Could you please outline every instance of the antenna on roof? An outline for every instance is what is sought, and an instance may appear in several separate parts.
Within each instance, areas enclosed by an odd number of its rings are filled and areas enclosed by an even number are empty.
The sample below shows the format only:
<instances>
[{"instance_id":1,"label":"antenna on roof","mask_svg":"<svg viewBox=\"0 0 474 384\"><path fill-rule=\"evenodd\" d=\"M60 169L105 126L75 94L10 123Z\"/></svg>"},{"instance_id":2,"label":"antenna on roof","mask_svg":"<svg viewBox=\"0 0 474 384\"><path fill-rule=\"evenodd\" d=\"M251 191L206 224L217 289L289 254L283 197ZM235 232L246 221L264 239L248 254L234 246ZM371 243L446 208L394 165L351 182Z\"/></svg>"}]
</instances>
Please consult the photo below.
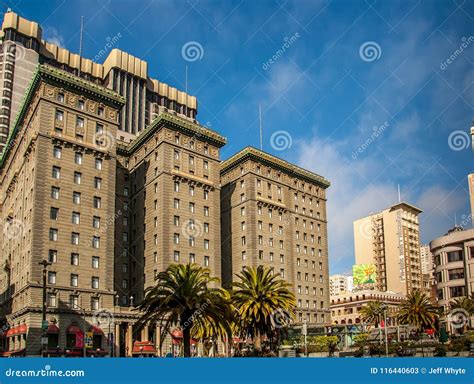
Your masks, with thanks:
<instances>
[{"instance_id":1,"label":"antenna on roof","mask_svg":"<svg viewBox=\"0 0 474 384\"><path fill-rule=\"evenodd\" d=\"M455 212L454 216L455 222L455 228L457 225L457 215Z\"/></svg>"},{"instance_id":2,"label":"antenna on roof","mask_svg":"<svg viewBox=\"0 0 474 384\"><path fill-rule=\"evenodd\" d=\"M82 52L83 38L83 29L84 25L83 24L84 18L85 17L81 16L80 33L79 51L79 56L82 56Z\"/></svg>"},{"instance_id":3,"label":"antenna on roof","mask_svg":"<svg viewBox=\"0 0 474 384\"><path fill-rule=\"evenodd\" d=\"M83 37L83 29L84 25L83 24L84 18L85 17L81 16L80 33L79 52L79 75L81 74L82 60L82 55Z\"/></svg>"},{"instance_id":4,"label":"antenna on roof","mask_svg":"<svg viewBox=\"0 0 474 384\"><path fill-rule=\"evenodd\" d=\"M263 150L263 132L262 123L261 108L261 104L259 104L259 120L260 138L260 149Z\"/></svg>"},{"instance_id":5,"label":"antenna on roof","mask_svg":"<svg viewBox=\"0 0 474 384\"><path fill-rule=\"evenodd\" d=\"M401 203L401 195L400 186L398 183L398 202Z\"/></svg>"},{"instance_id":6,"label":"antenna on roof","mask_svg":"<svg viewBox=\"0 0 474 384\"><path fill-rule=\"evenodd\" d=\"M185 93L188 93L188 67L186 64L185 69Z\"/></svg>"}]
</instances>

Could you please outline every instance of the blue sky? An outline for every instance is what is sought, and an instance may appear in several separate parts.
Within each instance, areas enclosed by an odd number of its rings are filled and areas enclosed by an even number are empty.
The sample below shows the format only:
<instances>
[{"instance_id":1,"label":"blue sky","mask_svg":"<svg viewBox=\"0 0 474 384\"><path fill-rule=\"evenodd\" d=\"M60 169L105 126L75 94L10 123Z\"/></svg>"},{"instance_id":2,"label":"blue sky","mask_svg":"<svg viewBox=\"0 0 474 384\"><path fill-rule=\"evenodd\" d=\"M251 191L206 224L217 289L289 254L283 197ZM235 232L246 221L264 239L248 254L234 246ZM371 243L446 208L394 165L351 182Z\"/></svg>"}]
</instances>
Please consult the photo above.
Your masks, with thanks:
<instances>
[{"instance_id":1,"label":"blue sky","mask_svg":"<svg viewBox=\"0 0 474 384\"><path fill-rule=\"evenodd\" d=\"M332 182L328 195L330 271L336 273L349 271L354 262L352 221L397 202L397 184L401 185L402 199L420 207L425 212L420 216L422 241L427 243L454 225L454 218L466 225L469 213L467 174L473 171L473 155L468 134L473 116L474 3L467 1L245 1L74 1L5 1L16 12L43 25L44 37L74 51L78 52L80 16L85 20L84 55L92 59L110 42L114 46L148 61L151 76L184 90L187 65L188 69L188 91L199 98L198 120L228 137L229 144L221 151L224 159L247 145L259 146L258 104L262 105L264 150L305 167L324 176Z\"/></svg>"}]
</instances>

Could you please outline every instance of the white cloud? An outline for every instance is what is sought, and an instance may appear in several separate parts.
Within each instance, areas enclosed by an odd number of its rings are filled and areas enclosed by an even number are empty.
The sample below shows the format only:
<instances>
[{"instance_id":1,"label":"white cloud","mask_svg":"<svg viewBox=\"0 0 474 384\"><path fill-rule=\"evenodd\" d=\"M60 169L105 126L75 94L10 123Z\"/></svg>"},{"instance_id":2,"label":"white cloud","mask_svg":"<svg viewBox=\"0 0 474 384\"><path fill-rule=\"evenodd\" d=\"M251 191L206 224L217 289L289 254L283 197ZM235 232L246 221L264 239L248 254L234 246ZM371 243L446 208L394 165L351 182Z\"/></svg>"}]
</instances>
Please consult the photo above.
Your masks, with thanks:
<instances>
[{"instance_id":1,"label":"white cloud","mask_svg":"<svg viewBox=\"0 0 474 384\"><path fill-rule=\"evenodd\" d=\"M60 34L58 30L53 27L46 27L43 31L43 38L48 42L57 45L62 48L64 47L65 41L64 37Z\"/></svg>"}]
</instances>

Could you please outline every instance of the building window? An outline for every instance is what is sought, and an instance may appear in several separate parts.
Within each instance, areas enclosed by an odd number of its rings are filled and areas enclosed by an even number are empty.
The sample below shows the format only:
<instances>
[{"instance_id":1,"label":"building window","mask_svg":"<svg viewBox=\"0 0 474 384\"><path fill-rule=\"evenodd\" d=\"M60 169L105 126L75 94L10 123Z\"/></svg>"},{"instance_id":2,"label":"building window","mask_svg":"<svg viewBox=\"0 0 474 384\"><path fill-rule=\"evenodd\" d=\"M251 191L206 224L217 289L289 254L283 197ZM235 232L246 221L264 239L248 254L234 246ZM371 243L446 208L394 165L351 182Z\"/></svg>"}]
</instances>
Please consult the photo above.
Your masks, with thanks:
<instances>
[{"instance_id":1,"label":"building window","mask_svg":"<svg viewBox=\"0 0 474 384\"><path fill-rule=\"evenodd\" d=\"M208 200L209 198L209 192L208 190L204 190L203 192L204 200Z\"/></svg>"},{"instance_id":2,"label":"building window","mask_svg":"<svg viewBox=\"0 0 474 384\"><path fill-rule=\"evenodd\" d=\"M102 181L102 179L98 177L95 177L94 180L94 185L95 189L101 189Z\"/></svg>"},{"instance_id":3,"label":"building window","mask_svg":"<svg viewBox=\"0 0 474 384\"><path fill-rule=\"evenodd\" d=\"M80 213L76 212L73 212L72 215L72 223L78 225L80 224Z\"/></svg>"},{"instance_id":4,"label":"building window","mask_svg":"<svg viewBox=\"0 0 474 384\"><path fill-rule=\"evenodd\" d=\"M195 263L195 254L191 253L189 255L189 262L191 263Z\"/></svg>"},{"instance_id":5,"label":"building window","mask_svg":"<svg viewBox=\"0 0 474 384\"><path fill-rule=\"evenodd\" d=\"M174 199L174 207L175 209L179 209L179 199Z\"/></svg>"},{"instance_id":6,"label":"building window","mask_svg":"<svg viewBox=\"0 0 474 384\"><path fill-rule=\"evenodd\" d=\"M94 216L93 219L93 228L98 229L100 228L100 217Z\"/></svg>"},{"instance_id":7,"label":"building window","mask_svg":"<svg viewBox=\"0 0 474 384\"><path fill-rule=\"evenodd\" d=\"M60 179L60 176L61 168L56 166L53 166L52 171L52 177L55 179Z\"/></svg>"},{"instance_id":8,"label":"building window","mask_svg":"<svg viewBox=\"0 0 474 384\"><path fill-rule=\"evenodd\" d=\"M64 119L64 112L60 110L56 110L56 112L55 116L57 121L63 121Z\"/></svg>"},{"instance_id":9,"label":"building window","mask_svg":"<svg viewBox=\"0 0 474 384\"><path fill-rule=\"evenodd\" d=\"M82 153L75 153L75 164L80 165L82 164L83 157Z\"/></svg>"},{"instance_id":10,"label":"building window","mask_svg":"<svg viewBox=\"0 0 474 384\"><path fill-rule=\"evenodd\" d=\"M70 285L73 287L77 287L78 285L78 275L76 274L71 274L70 277Z\"/></svg>"},{"instance_id":11,"label":"building window","mask_svg":"<svg viewBox=\"0 0 474 384\"><path fill-rule=\"evenodd\" d=\"M195 211L195 204L193 203L189 203L189 211L190 213L194 213Z\"/></svg>"},{"instance_id":12,"label":"building window","mask_svg":"<svg viewBox=\"0 0 474 384\"><path fill-rule=\"evenodd\" d=\"M71 244L75 245L79 245L79 233L77 233L73 232L71 235Z\"/></svg>"},{"instance_id":13,"label":"building window","mask_svg":"<svg viewBox=\"0 0 474 384\"><path fill-rule=\"evenodd\" d=\"M81 193L77 192L73 192L73 203L76 204L80 204L81 202Z\"/></svg>"},{"instance_id":14,"label":"building window","mask_svg":"<svg viewBox=\"0 0 474 384\"><path fill-rule=\"evenodd\" d=\"M209 207L205 206L204 209L204 216L208 217L209 215Z\"/></svg>"},{"instance_id":15,"label":"building window","mask_svg":"<svg viewBox=\"0 0 474 384\"><path fill-rule=\"evenodd\" d=\"M59 92L57 95L57 101L60 102L64 102L65 99L64 94L65 93Z\"/></svg>"},{"instance_id":16,"label":"building window","mask_svg":"<svg viewBox=\"0 0 474 384\"><path fill-rule=\"evenodd\" d=\"M208 250L209 248L209 240L205 239L204 242L204 249Z\"/></svg>"},{"instance_id":17,"label":"building window","mask_svg":"<svg viewBox=\"0 0 474 384\"><path fill-rule=\"evenodd\" d=\"M93 201L93 207L96 209L100 209L101 207L101 198L99 197L94 196Z\"/></svg>"},{"instance_id":18,"label":"building window","mask_svg":"<svg viewBox=\"0 0 474 384\"><path fill-rule=\"evenodd\" d=\"M92 277L91 280L91 288L94 289L99 289L99 277Z\"/></svg>"},{"instance_id":19,"label":"building window","mask_svg":"<svg viewBox=\"0 0 474 384\"><path fill-rule=\"evenodd\" d=\"M179 262L180 256L180 255L179 251L174 251L174 260L175 262Z\"/></svg>"},{"instance_id":20,"label":"building window","mask_svg":"<svg viewBox=\"0 0 474 384\"><path fill-rule=\"evenodd\" d=\"M58 187L52 187L51 190L51 198L56 200L59 199L60 193L60 188Z\"/></svg>"},{"instance_id":21,"label":"building window","mask_svg":"<svg viewBox=\"0 0 474 384\"><path fill-rule=\"evenodd\" d=\"M59 209L57 208L51 207L50 212L50 219L53 220L57 220L58 218L59 213Z\"/></svg>"},{"instance_id":22,"label":"building window","mask_svg":"<svg viewBox=\"0 0 474 384\"><path fill-rule=\"evenodd\" d=\"M464 279L464 269L462 268L455 268L457 269L452 269L448 271L449 280Z\"/></svg>"},{"instance_id":23,"label":"building window","mask_svg":"<svg viewBox=\"0 0 474 384\"><path fill-rule=\"evenodd\" d=\"M466 296L466 292L464 284L463 286L461 286L449 287L450 293L451 298L457 297Z\"/></svg>"},{"instance_id":24,"label":"building window","mask_svg":"<svg viewBox=\"0 0 474 384\"><path fill-rule=\"evenodd\" d=\"M128 281L127 279L123 279L122 282L122 289L127 289L128 287Z\"/></svg>"},{"instance_id":25,"label":"building window","mask_svg":"<svg viewBox=\"0 0 474 384\"><path fill-rule=\"evenodd\" d=\"M204 256L204 266L209 266L209 256Z\"/></svg>"},{"instance_id":26,"label":"building window","mask_svg":"<svg viewBox=\"0 0 474 384\"><path fill-rule=\"evenodd\" d=\"M100 159L96 158L95 161L95 169L98 170L102 170L103 164L103 163L102 159Z\"/></svg>"},{"instance_id":27,"label":"building window","mask_svg":"<svg viewBox=\"0 0 474 384\"><path fill-rule=\"evenodd\" d=\"M59 147L55 146L53 149L53 156L58 159L61 159L62 154L62 150L61 147Z\"/></svg>"},{"instance_id":28,"label":"building window","mask_svg":"<svg viewBox=\"0 0 474 384\"><path fill-rule=\"evenodd\" d=\"M463 259L463 255L462 251L458 250L460 251L456 251L448 252L447 255L448 263L451 262L462 261Z\"/></svg>"},{"instance_id":29,"label":"building window","mask_svg":"<svg viewBox=\"0 0 474 384\"><path fill-rule=\"evenodd\" d=\"M54 284L52 285L56 284L56 272L49 271L48 274L48 284Z\"/></svg>"},{"instance_id":30,"label":"building window","mask_svg":"<svg viewBox=\"0 0 474 384\"><path fill-rule=\"evenodd\" d=\"M96 236L95 235L92 239L92 247L96 249L100 248L100 237Z\"/></svg>"},{"instance_id":31,"label":"building window","mask_svg":"<svg viewBox=\"0 0 474 384\"><path fill-rule=\"evenodd\" d=\"M92 267L93 269L97 269L99 268L99 264L100 258L97 256L92 256Z\"/></svg>"},{"instance_id":32,"label":"building window","mask_svg":"<svg viewBox=\"0 0 474 384\"><path fill-rule=\"evenodd\" d=\"M78 116L76 119L76 127L81 128L85 127L84 126L84 118Z\"/></svg>"},{"instance_id":33,"label":"building window","mask_svg":"<svg viewBox=\"0 0 474 384\"><path fill-rule=\"evenodd\" d=\"M174 242L176 245L179 244L180 239L180 235L177 233L175 233L174 236Z\"/></svg>"},{"instance_id":34,"label":"building window","mask_svg":"<svg viewBox=\"0 0 474 384\"><path fill-rule=\"evenodd\" d=\"M58 230L53 228L50 228L49 233L49 240L52 241L58 241Z\"/></svg>"},{"instance_id":35,"label":"building window","mask_svg":"<svg viewBox=\"0 0 474 384\"><path fill-rule=\"evenodd\" d=\"M75 253L72 253L71 256L71 265L78 266L79 264L79 254Z\"/></svg>"},{"instance_id":36,"label":"building window","mask_svg":"<svg viewBox=\"0 0 474 384\"><path fill-rule=\"evenodd\" d=\"M48 255L48 261L51 263L56 263L57 261L57 250L49 250Z\"/></svg>"},{"instance_id":37,"label":"building window","mask_svg":"<svg viewBox=\"0 0 474 384\"><path fill-rule=\"evenodd\" d=\"M74 172L74 183L77 184L81 184L81 182L82 174L78 172Z\"/></svg>"},{"instance_id":38,"label":"building window","mask_svg":"<svg viewBox=\"0 0 474 384\"><path fill-rule=\"evenodd\" d=\"M56 294L53 293L49 293L48 295L48 299L47 301L48 307L56 307L57 305L57 298Z\"/></svg>"},{"instance_id":39,"label":"building window","mask_svg":"<svg viewBox=\"0 0 474 384\"><path fill-rule=\"evenodd\" d=\"M80 110L84 110L85 106L85 104L84 100L78 100L78 101L77 105Z\"/></svg>"},{"instance_id":40,"label":"building window","mask_svg":"<svg viewBox=\"0 0 474 384\"><path fill-rule=\"evenodd\" d=\"M92 297L91 300L91 309L94 310L98 310L99 308L99 298L95 297Z\"/></svg>"},{"instance_id":41,"label":"building window","mask_svg":"<svg viewBox=\"0 0 474 384\"><path fill-rule=\"evenodd\" d=\"M78 296L76 295L70 295L69 300L69 305L71 309L78 309Z\"/></svg>"}]
</instances>

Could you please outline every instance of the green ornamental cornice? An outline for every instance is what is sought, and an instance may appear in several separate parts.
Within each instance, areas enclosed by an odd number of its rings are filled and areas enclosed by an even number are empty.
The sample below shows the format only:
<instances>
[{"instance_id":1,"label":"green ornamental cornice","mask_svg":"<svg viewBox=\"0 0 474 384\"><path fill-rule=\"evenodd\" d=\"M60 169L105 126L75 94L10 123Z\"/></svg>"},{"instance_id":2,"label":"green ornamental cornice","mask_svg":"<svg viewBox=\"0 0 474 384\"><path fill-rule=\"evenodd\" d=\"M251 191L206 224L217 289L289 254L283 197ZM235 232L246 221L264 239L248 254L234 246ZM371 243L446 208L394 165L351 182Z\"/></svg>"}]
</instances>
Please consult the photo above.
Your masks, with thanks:
<instances>
[{"instance_id":1,"label":"green ornamental cornice","mask_svg":"<svg viewBox=\"0 0 474 384\"><path fill-rule=\"evenodd\" d=\"M220 147L221 147L227 143L227 139L216 132L184 118L165 112L163 112L158 115L146 129L140 133L138 137L127 146L126 151L121 153L131 154L136 150L151 136L158 130L165 126L167 126L183 132L197 138L202 138ZM124 151L123 147L120 151Z\"/></svg>"},{"instance_id":2,"label":"green ornamental cornice","mask_svg":"<svg viewBox=\"0 0 474 384\"><path fill-rule=\"evenodd\" d=\"M77 77L66 72L47 65L38 65L33 75L31 82L26 90L20 105L19 111L14 121L4 148L0 155L0 168L2 167L5 160L12 145L14 139L18 133L26 113L41 80L43 80L48 83L53 83L64 87L73 89L76 92L81 92L112 106L118 109L124 105L125 99L115 92L90 82Z\"/></svg>"},{"instance_id":3,"label":"green ornamental cornice","mask_svg":"<svg viewBox=\"0 0 474 384\"><path fill-rule=\"evenodd\" d=\"M253 147L249 146L234 155L221 163L221 176L244 161L249 158L278 169L286 173L303 179L321 186L321 187L326 188L330 187L330 182L323 177L307 170L297 166L277 157L257 149Z\"/></svg>"},{"instance_id":4,"label":"green ornamental cornice","mask_svg":"<svg viewBox=\"0 0 474 384\"><path fill-rule=\"evenodd\" d=\"M48 65L39 65L37 71L43 79L49 79L61 84L68 88L72 88L78 90L95 98L99 98L104 102L113 106L119 108L125 104L125 98L112 90L81 78L67 72Z\"/></svg>"}]
</instances>

